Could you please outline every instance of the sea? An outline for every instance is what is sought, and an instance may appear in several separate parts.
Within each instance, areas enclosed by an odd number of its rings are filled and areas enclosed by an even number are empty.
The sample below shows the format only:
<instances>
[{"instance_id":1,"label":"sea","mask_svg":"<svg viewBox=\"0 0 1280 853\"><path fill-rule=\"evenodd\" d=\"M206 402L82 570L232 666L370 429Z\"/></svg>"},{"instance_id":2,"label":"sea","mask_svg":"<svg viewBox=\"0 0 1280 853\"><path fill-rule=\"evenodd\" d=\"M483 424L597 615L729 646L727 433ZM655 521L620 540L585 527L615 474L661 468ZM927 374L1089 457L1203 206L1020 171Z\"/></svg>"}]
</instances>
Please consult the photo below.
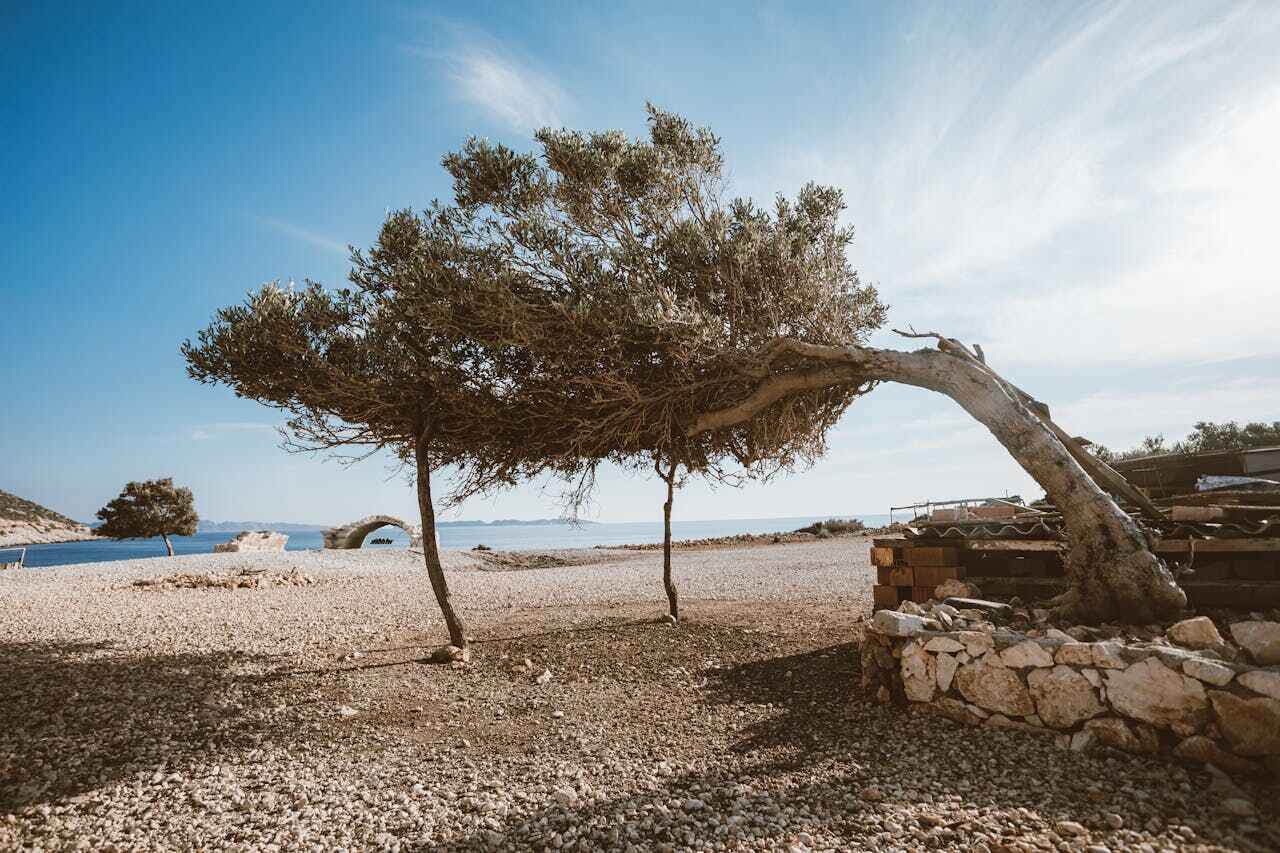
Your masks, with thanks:
<instances>
[{"instance_id":1,"label":"sea","mask_svg":"<svg viewBox=\"0 0 1280 853\"><path fill-rule=\"evenodd\" d=\"M662 542L662 522L560 524L449 525L438 527L442 549L469 549L482 544L496 550L509 551L581 548ZM24 565L28 568L166 556L164 542L157 539L97 540L26 546ZM673 521L673 538L678 539L712 538L747 533L756 534L791 531L828 518L858 517L871 527L889 523L888 515L859 514L852 516L812 516L756 519ZM170 536L176 555L211 553L214 545L230 540L236 534L228 532L201 532L194 536ZM388 526L371 533L365 541L364 549L408 548L408 536L398 528ZM323 547L321 531L288 531L287 551L319 549ZM370 541L376 538L390 539L390 544L375 544Z\"/></svg>"}]
</instances>

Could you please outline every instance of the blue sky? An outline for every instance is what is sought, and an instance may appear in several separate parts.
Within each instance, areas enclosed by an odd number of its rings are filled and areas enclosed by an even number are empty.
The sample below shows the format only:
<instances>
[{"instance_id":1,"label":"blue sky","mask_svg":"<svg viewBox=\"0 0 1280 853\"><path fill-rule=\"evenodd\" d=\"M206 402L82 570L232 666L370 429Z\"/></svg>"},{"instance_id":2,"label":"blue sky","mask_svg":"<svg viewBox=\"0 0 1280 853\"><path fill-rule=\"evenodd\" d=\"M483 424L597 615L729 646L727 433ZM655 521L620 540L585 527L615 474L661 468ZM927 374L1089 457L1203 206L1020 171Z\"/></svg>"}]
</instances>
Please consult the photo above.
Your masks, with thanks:
<instances>
[{"instance_id":1,"label":"blue sky","mask_svg":"<svg viewBox=\"0 0 1280 853\"><path fill-rule=\"evenodd\" d=\"M0 228L5 236L0 335L0 487L86 520L128 480L169 475L194 489L200 514L208 518L337 522L376 511L412 514L413 492L377 459L353 468L280 451L274 412L188 380L177 346L223 307L269 279L344 280L347 244L368 245L388 209L423 206L449 192L439 159L474 133L523 147L540 124L642 132L646 99L713 127L724 141L733 192L766 200L812 179L843 188L857 235L852 260L892 305L891 325L912 324L981 343L993 365L1051 405L1064 428L1121 447L1152 431L1181 436L1197 419L1280 419L1280 156L1280 4L1093 4L367 4L116 4L50 13L43 4L11 5L0 23ZM676 502L685 519L877 512L909 500L1037 491L1001 448L948 400L913 389L882 387L856 404L831 437L831 453L812 470L741 491L690 484ZM606 474L595 511L602 520L656 520L663 491L655 480ZM464 506L456 518L553 516L555 487L534 484Z\"/></svg>"}]
</instances>

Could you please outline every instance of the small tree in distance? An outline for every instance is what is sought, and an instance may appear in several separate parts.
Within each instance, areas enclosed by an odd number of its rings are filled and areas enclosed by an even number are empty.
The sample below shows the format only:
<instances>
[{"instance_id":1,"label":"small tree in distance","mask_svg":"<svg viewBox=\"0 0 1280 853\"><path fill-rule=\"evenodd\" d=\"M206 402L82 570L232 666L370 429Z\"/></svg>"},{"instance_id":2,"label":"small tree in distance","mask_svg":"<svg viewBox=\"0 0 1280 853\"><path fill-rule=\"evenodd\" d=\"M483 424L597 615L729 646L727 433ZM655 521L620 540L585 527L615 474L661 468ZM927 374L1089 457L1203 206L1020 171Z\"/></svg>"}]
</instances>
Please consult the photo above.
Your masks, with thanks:
<instances>
[{"instance_id":1,"label":"small tree in distance","mask_svg":"<svg viewBox=\"0 0 1280 853\"><path fill-rule=\"evenodd\" d=\"M104 522L94 530L97 535L115 539L149 538L162 537L169 557L175 555L169 535L189 536L196 534L198 517L194 508L193 495L189 488L174 486L171 477L140 482L129 482L118 496L97 512L97 518Z\"/></svg>"}]
</instances>

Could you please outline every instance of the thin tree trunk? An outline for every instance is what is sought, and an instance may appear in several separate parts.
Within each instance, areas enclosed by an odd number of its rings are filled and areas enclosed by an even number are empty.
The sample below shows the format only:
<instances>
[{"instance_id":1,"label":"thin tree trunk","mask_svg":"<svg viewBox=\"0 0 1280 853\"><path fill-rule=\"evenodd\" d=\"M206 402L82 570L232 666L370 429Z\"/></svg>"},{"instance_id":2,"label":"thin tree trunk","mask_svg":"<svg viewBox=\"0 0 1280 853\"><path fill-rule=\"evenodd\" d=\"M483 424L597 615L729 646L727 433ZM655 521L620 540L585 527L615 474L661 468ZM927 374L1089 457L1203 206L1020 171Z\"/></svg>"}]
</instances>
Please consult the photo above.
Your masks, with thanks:
<instances>
[{"instance_id":1,"label":"thin tree trunk","mask_svg":"<svg viewBox=\"0 0 1280 853\"><path fill-rule=\"evenodd\" d=\"M161 534L166 547L168 556L174 556L174 551L170 540L166 532Z\"/></svg>"},{"instance_id":2,"label":"thin tree trunk","mask_svg":"<svg viewBox=\"0 0 1280 853\"><path fill-rule=\"evenodd\" d=\"M667 498L663 506L664 520L663 563L663 581L669 607L669 616L673 622L678 622L679 614L678 592L672 577L672 530L671 526L674 495L674 483L679 464L674 462L664 475L659 467L659 472L665 481L667 488Z\"/></svg>"},{"instance_id":3,"label":"thin tree trunk","mask_svg":"<svg viewBox=\"0 0 1280 853\"><path fill-rule=\"evenodd\" d=\"M430 480L431 470L425 435L417 441L415 449L417 492L420 513L424 561L434 594L448 629L451 645L465 651L468 647L465 626L453 607L437 544L434 508Z\"/></svg>"},{"instance_id":4,"label":"thin tree trunk","mask_svg":"<svg viewBox=\"0 0 1280 853\"><path fill-rule=\"evenodd\" d=\"M1064 518L1069 549L1066 565L1071 587L1059 603L1060 613L1070 618L1096 622L1117 619L1140 624L1174 617L1186 606L1186 598L1166 566L1154 556L1141 529L1087 473L1050 428L1028 405L1023 395L955 341L939 337L939 349L908 352L854 346L831 347L784 340L772 349L769 360L787 352L817 366L766 376L769 365L753 366L750 373L759 378L751 392L735 405L701 415L687 432L691 435L743 422L792 392L841 384L863 384L873 381L894 381L947 395L984 425L1044 490Z\"/></svg>"}]
</instances>

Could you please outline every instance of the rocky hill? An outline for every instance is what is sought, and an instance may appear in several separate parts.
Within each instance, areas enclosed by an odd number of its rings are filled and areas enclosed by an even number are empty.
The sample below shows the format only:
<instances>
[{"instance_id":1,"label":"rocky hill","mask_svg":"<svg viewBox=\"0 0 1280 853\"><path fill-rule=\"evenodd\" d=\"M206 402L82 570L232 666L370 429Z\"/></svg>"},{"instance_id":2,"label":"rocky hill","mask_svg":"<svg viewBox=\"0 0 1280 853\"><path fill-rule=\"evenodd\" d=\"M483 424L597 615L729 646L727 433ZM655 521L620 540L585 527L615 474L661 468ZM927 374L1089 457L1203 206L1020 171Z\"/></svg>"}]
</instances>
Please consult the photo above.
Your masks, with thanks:
<instances>
[{"instance_id":1,"label":"rocky hill","mask_svg":"<svg viewBox=\"0 0 1280 853\"><path fill-rule=\"evenodd\" d=\"M85 540L96 538L88 527L80 523L40 505L0 490L0 547L18 546L32 544Z\"/></svg>"}]
</instances>

